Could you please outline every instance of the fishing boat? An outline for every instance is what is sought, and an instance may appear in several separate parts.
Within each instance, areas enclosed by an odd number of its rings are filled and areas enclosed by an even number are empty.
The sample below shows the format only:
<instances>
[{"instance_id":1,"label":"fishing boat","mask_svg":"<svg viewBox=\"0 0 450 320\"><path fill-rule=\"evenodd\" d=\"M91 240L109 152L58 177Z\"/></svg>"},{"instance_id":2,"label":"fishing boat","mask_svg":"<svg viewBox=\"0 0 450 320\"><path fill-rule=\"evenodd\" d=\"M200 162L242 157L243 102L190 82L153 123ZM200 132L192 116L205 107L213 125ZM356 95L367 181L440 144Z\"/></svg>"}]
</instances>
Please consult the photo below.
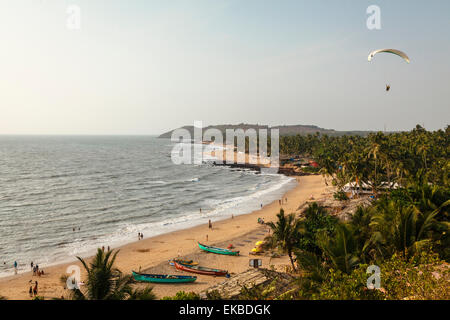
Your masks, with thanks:
<instances>
[{"instance_id":1,"label":"fishing boat","mask_svg":"<svg viewBox=\"0 0 450 320\"><path fill-rule=\"evenodd\" d=\"M194 260L188 260L176 259L172 259L168 261L171 266L174 266L174 261L178 261L180 264L189 265L198 265L198 263L193 261Z\"/></svg>"},{"instance_id":2,"label":"fishing boat","mask_svg":"<svg viewBox=\"0 0 450 320\"><path fill-rule=\"evenodd\" d=\"M198 244L200 248L201 249L205 251L214 253L218 254L229 255L235 255L235 256L239 255L239 251L222 248L215 247L209 246L199 243Z\"/></svg>"},{"instance_id":3,"label":"fishing boat","mask_svg":"<svg viewBox=\"0 0 450 320\"><path fill-rule=\"evenodd\" d=\"M183 283L192 282L196 281L197 277L195 276L170 275L152 274L148 274L140 273L132 271L133 278L137 281L143 282L162 283Z\"/></svg>"},{"instance_id":4,"label":"fishing boat","mask_svg":"<svg viewBox=\"0 0 450 320\"><path fill-rule=\"evenodd\" d=\"M199 266L185 265L181 264L174 260L174 264L177 269L180 270L188 272L196 273L204 275L223 276L229 275L227 270L223 270L204 267Z\"/></svg>"}]
</instances>

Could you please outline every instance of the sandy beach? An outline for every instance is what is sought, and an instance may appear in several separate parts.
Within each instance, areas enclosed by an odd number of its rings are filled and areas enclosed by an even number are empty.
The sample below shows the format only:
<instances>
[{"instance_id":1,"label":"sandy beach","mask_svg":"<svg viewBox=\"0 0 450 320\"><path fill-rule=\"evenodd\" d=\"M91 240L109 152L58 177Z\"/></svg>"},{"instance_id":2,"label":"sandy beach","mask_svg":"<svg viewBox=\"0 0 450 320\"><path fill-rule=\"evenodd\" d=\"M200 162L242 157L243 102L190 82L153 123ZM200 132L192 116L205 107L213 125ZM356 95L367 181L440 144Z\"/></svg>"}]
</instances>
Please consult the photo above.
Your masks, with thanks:
<instances>
[{"instance_id":1,"label":"sandy beach","mask_svg":"<svg viewBox=\"0 0 450 320\"><path fill-rule=\"evenodd\" d=\"M267 234L267 227L257 223L257 218L263 218L266 222L274 219L280 208L279 201L274 201L260 209L244 215L238 215L213 223L213 230L208 229L208 217L205 218L205 224L191 228L177 231L128 244L116 249L120 249L115 265L124 273L129 273L133 270L151 273L185 274L168 265L167 261L177 256L190 258L194 259L204 266L226 269L232 274L248 270L249 259L253 257L248 254L253 247L255 242L263 239ZM39 291L38 295L46 299L57 298L67 295L60 281L60 277L65 274L69 265L77 265L81 267L80 262L72 262L44 268L46 274L40 277L32 276L31 272L0 278L0 295L8 299L30 299L28 292L30 279L39 283ZM303 176L296 178L299 184L283 196L284 201L281 206L288 213L294 212L312 195L316 198L321 196L325 190L325 185L322 176ZM217 283L224 281L224 278L199 275L196 282L189 284L152 284L158 298L171 295L181 290L199 292ZM225 247L229 244L233 244L242 253L238 257L210 254L200 251L197 245L197 241L212 245ZM263 266L268 268L272 265L281 270L289 263L286 257L273 259L262 256Z\"/></svg>"}]
</instances>

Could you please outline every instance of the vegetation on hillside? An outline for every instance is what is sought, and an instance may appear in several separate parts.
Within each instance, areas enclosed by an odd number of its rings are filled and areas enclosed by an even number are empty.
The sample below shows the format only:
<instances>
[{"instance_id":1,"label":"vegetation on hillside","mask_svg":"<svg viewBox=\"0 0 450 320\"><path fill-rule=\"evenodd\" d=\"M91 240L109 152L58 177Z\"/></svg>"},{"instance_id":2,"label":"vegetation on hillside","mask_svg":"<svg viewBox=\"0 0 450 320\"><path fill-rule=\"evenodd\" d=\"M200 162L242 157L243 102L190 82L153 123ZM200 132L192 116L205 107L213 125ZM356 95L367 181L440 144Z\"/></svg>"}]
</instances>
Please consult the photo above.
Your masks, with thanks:
<instances>
[{"instance_id":1,"label":"vegetation on hillside","mask_svg":"<svg viewBox=\"0 0 450 320\"><path fill-rule=\"evenodd\" d=\"M418 126L410 132L396 133L385 135L381 133L371 134L366 137L346 136L333 138L319 135L282 137L280 147L283 153L308 155L320 164L322 174L328 177L339 190L348 182L370 183L375 198L370 206L358 208L349 222L342 222L330 216L324 208L315 203L309 205L301 218L290 215L289 225L296 228L286 228L284 211L279 213L277 222L270 224L274 235L266 241L269 247L276 247L285 252L294 251L293 269L298 270L297 279L282 297L286 299L448 299L450 294L450 277L449 273L450 249L449 228L450 188L448 182L450 163L449 127L444 131L429 132ZM380 268L381 287L376 290L369 289L367 285L368 274L367 269L371 264ZM396 188L379 188L385 183L397 183ZM285 238L294 244L287 250ZM335 197L345 199L340 191Z\"/></svg>"}]
</instances>

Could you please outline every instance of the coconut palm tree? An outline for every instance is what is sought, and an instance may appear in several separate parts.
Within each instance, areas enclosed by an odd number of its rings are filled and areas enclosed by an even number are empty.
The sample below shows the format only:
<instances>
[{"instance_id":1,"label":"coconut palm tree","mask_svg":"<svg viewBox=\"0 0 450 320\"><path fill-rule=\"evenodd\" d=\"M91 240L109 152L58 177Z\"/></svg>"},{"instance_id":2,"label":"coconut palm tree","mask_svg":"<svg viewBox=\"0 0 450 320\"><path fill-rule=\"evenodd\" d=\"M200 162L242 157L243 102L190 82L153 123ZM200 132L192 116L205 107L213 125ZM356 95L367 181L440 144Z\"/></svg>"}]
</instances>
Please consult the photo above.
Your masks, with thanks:
<instances>
[{"instance_id":1,"label":"coconut palm tree","mask_svg":"<svg viewBox=\"0 0 450 320\"><path fill-rule=\"evenodd\" d=\"M114 252L98 249L96 255L90 264L80 257L76 257L82 264L87 274L87 278L85 282L84 291L78 288L71 290L71 298L75 300L152 300L156 297L152 292L152 288L148 287L141 289L133 289L131 285L134 281L131 275L125 275L118 269L114 267L114 262L119 251Z\"/></svg>"},{"instance_id":2,"label":"coconut palm tree","mask_svg":"<svg viewBox=\"0 0 450 320\"><path fill-rule=\"evenodd\" d=\"M345 273L350 274L353 269L358 266L360 261L357 243L351 229L342 223L337 225L335 236L331 237L323 232L318 235L318 243L324 253L326 260L330 265L332 267Z\"/></svg>"},{"instance_id":3,"label":"coconut palm tree","mask_svg":"<svg viewBox=\"0 0 450 320\"><path fill-rule=\"evenodd\" d=\"M376 245L379 249L389 256L399 250L405 258L410 254L415 252L426 244L430 242L432 232L434 227L441 222L436 220L436 216L443 211L443 209L450 205L450 200L446 201L439 207L432 211L427 211L421 212L417 206L393 200L385 199L377 205L378 212L372 217L371 226L374 231L370 243Z\"/></svg>"},{"instance_id":4,"label":"coconut palm tree","mask_svg":"<svg viewBox=\"0 0 450 320\"><path fill-rule=\"evenodd\" d=\"M274 223L275 222L268 222L267 225L272 229L272 234L265 239L266 246L271 247L277 247L288 254L292 267L294 271L296 270L294 261L293 256L293 251L298 242L300 238L301 230L302 225L300 220L296 218L294 212L286 216L283 209L280 209L280 211L277 215L278 220Z\"/></svg>"}]
</instances>

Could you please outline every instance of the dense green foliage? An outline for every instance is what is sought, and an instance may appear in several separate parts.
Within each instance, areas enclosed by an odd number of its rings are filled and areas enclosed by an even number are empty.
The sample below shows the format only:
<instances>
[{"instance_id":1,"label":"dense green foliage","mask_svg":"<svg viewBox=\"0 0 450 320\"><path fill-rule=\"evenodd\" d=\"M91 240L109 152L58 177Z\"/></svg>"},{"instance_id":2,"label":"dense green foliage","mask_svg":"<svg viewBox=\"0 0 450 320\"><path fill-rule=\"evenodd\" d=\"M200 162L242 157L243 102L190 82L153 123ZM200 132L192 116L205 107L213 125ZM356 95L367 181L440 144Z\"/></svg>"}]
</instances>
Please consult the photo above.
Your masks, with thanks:
<instances>
[{"instance_id":1,"label":"dense green foliage","mask_svg":"<svg viewBox=\"0 0 450 320\"><path fill-rule=\"evenodd\" d=\"M289 237L295 257L294 262L300 272L295 284L282 298L295 299L448 299L450 290L448 264L450 260L449 218L448 213L450 206L450 190L448 177L450 165L449 127L444 131L429 132L418 126L410 132L395 133L387 135L381 133L371 134L367 137L347 136L332 138L318 135L281 137L280 150L286 154L300 154L312 157L321 167L321 173L331 178L332 183L339 188L334 197L339 200L346 200L341 188L348 182L364 182L370 185L374 196L371 205L358 208L349 222L342 222L330 216L325 209L314 203L309 205L301 218L290 218L289 225L296 226L295 232L289 228L281 228L290 232ZM367 289L367 269L369 265L380 266L382 283L380 290ZM283 237L275 236L284 223L284 213L278 215L279 221L270 225L275 235L267 242L284 247ZM380 189L386 181L390 187ZM397 183L396 188L391 188L393 182Z\"/></svg>"},{"instance_id":2,"label":"dense green foliage","mask_svg":"<svg viewBox=\"0 0 450 320\"><path fill-rule=\"evenodd\" d=\"M433 184L444 185L448 186L450 165L449 157L450 151L450 127L433 132L427 131L418 125L415 129L409 132L403 132L387 134L380 133L371 133L367 137L353 136L330 137L325 135L291 136L280 136L280 153L311 156L320 166L322 173L331 177L334 184L340 188L349 182L356 181L370 183L376 192L382 182L396 182L404 186L415 184L418 180L425 179Z\"/></svg>"},{"instance_id":3,"label":"dense green foliage","mask_svg":"<svg viewBox=\"0 0 450 320\"><path fill-rule=\"evenodd\" d=\"M167 296L162 298L162 300L200 300L200 297L197 293L193 292L192 292L178 291L175 296Z\"/></svg>"}]
</instances>

